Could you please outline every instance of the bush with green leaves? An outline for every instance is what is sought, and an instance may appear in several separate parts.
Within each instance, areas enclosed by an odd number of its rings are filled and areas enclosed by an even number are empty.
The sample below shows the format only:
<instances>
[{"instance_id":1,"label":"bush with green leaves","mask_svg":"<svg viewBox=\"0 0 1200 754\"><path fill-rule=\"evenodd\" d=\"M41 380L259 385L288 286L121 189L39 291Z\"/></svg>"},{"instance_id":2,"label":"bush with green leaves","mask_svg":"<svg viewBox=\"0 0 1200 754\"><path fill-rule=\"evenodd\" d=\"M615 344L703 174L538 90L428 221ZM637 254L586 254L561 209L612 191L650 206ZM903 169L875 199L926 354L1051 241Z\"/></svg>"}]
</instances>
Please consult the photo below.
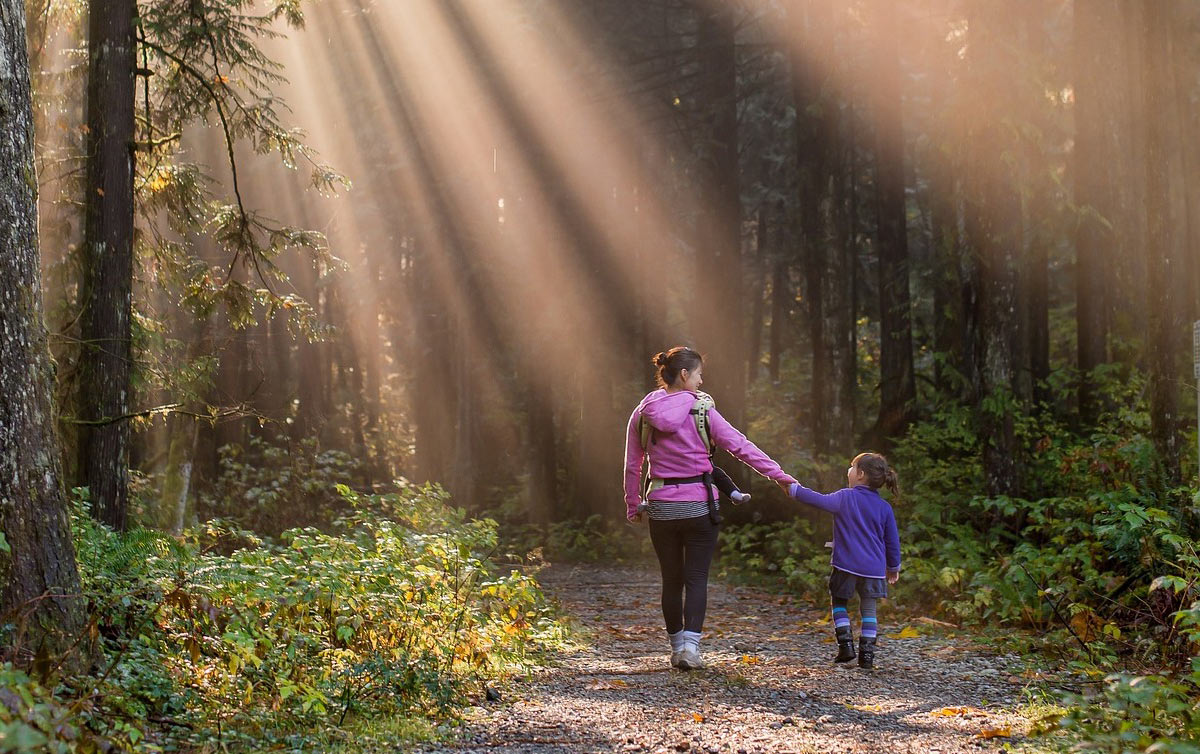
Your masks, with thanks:
<instances>
[{"instance_id":1,"label":"bush with green leaves","mask_svg":"<svg viewBox=\"0 0 1200 754\"><path fill-rule=\"evenodd\" d=\"M121 535L93 522L80 508L74 518L84 588L91 601L92 622L82 644L92 643L93 671L85 675L52 670L41 681L9 665L0 668L10 690L0 702L0 749L57 751L199 749L256 750L260 749L313 750L314 741L339 727L388 716L445 719L480 697L483 682L530 667L561 632L535 580L515 571L503 572L492 560L497 548L495 522L468 520L438 487L402 484L396 493L362 496L343 486L337 489L347 511L330 534L310 528L287 530L278 542L268 542L227 522L214 521L189 531L182 541L142 529Z\"/></svg>"},{"instance_id":2,"label":"bush with green leaves","mask_svg":"<svg viewBox=\"0 0 1200 754\"><path fill-rule=\"evenodd\" d=\"M229 520L256 532L273 535L292 528L311 526L327 529L337 517L348 510L346 499L336 491L340 482L356 480L361 476L361 463L343 451L324 449L312 438L289 444L274 444L258 436L251 438L246 446L232 445L221 447L218 474L214 483L199 496L198 511L202 521L214 518Z\"/></svg>"}]
</instances>

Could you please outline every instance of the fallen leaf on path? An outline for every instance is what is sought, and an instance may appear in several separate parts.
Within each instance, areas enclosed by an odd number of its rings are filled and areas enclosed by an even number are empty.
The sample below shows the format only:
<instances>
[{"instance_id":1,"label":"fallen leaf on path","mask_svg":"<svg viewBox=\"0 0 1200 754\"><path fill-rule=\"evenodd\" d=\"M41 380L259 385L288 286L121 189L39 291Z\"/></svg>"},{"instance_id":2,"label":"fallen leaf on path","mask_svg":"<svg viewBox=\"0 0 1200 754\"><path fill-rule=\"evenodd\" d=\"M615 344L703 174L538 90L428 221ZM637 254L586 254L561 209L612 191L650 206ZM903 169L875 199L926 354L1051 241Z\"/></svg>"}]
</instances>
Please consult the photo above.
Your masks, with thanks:
<instances>
[{"instance_id":1,"label":"fallen leaf on path","mask_svg":"<svg viewBox=\"0 0 1200 754\"><path fill-rule=\"evenodd\" d=\"M609 690L627 688L629 684L625 681L620 679L614 679L610 680L597 680L588 685L588 689L593 690Z\"/></svg>"},{"instance_id":2,"label":"fallen leaf on path","mask_svg":"<svg viewBox=\"0 0 1200 754\"><path fill-rule=\"evenodd\" d=\"M821 639L822 643L831 644L836 642L836 637L826 636Z\"/></svg>"},{"instance_id":3,"label":"fallen leaf on path","mask_svg":"<svg viewBox=\"0 0 1200 754\"><path fill-rule=\"evenodd\" d=\"M741 663L752 664L757 664L760 662L760 658L756 656L746 655L742 655L740 659Z\"/></svg>"},{"instance_id":4,"label":"fallen leaf on path","mask_svg":"<svg viewBox=\"0 0 1200 754\"><path fill-rule=\"evenodd\" d=\"M700 723L704 722L705 718L703 714L697 713L692 713L692 717L696 723Z\"/></svg>"},{"instance_id":5,"label":"fallen leaf on path","mask_svg":"<svg viewBox=\"0 0 1200 754\"><path fill-rule=\"evenodd\" d=\"M905 626L900 632L893 634L886 634L887 638L892 639L906 639L917 638L921 636L920 632L915 628L911 626Z\"/></svg>"},{"instance_id":6,"label":"fallen leaf on path","mask_svg":"<svg viewBox=\"0 0 1200 754\"><path fill-rule=\"evenodd\" d=\"M979 739L988 739L1000 737L1011 737L1011 726L1004 726L993 728L984 728L972 738Z\"/></svg>"},{"instance_id":7,"label":"fallen leaf on path","mask_svg":"<svg viewBox=\"0 0 1200 754\"><path fill-rule=\"evenodd\" d=\"M865 705L851 704L846 704L847 708L867 712L878 712L882 711L882 705L878 704Z\"/></svg>"},{"instance_id":8,"label":"fallen leaf on path","mask_svg":"<svg viewBox=\"0 0 1200 754\"><path fill-rule=\"evenodd\" d=\"M930 714L936 716L964 716L978 713L983 714L981 710L967 706L962 706L958 707L945 707L932 710Z\"/></svg>"}]
</instances>

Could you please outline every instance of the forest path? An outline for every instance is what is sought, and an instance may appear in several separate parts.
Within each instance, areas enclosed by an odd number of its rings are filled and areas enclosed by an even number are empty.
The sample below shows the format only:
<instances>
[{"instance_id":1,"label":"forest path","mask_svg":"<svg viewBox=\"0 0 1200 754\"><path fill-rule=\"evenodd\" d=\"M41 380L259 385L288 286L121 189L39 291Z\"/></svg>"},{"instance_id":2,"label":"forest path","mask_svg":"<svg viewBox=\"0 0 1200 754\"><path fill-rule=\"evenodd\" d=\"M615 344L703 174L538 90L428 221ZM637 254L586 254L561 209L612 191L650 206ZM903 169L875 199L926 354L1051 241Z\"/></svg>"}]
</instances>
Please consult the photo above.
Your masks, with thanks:
<instances>
[{"instance_id":1,"label":"forest path","mask_svg":"<svg viewBox=\"0 0 1200 754\"><path fill-rule=\"evenodd\" d=\"M653 568L601 568L590 565L561 565L541 571L539 578L547 592L583 627L589 646L557 655L553 666L506 690L502 701L471 709L462 739L436 750L544 754L551 752L914 752L942 754L999 750L1006 737L984 738L977 734L1008 729L1016 736L1029 725L1014 708L1020 701L1021 682L1007 670L1011 658L988 656L966 642L949 637L886 638L900 630L885 602L881 607L881 635L874 673L830 663L835 650L825 611L749 588L711 583L702 652L709 668L689 673L670 668L658 599L660 582ZM933 714L948 707L967 707L958 714ZM915 624L923 635L928 626Z\"/></svg>"}]
</instances>

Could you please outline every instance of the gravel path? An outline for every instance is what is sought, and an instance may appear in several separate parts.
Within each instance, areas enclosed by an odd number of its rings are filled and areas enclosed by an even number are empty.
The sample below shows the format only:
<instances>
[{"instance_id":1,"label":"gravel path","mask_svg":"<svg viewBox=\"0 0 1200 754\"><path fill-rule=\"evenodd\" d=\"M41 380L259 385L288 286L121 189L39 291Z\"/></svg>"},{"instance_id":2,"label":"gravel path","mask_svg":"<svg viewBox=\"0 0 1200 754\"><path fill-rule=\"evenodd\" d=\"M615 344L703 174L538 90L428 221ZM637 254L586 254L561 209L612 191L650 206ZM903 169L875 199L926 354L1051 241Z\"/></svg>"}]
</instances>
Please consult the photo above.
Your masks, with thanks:
<instances>
[{"instance_id":1,"label":"gravel path","mask_svg":"<svg viewBox=\"0 0 1200 754\"><path fill-rule=\"evenodd\" d=\"M464 734L457 744L441 746L436 750L544 754L552 752L920 752L924 754L995 751L1012 738L979 736L1008 730L1017 737L1028 725L1012 708L1019 701L1020 681L1005 668L1011 658L985 656L959 639L933 637L928 624L912 624L922 635L915 638L886 638L900 632L885 603L881 607L881 634L874 673L830 663L835 650L825 612L751 589L712 583L702 651L709 669L689 673L671 669L658 604L658 573L648 569L602 569L590 566L556 566L539 574L544 587L583 628L591 646L558 655L555 666L502 691L501 700L470 709Z\"/></svg>"}]
</instances>

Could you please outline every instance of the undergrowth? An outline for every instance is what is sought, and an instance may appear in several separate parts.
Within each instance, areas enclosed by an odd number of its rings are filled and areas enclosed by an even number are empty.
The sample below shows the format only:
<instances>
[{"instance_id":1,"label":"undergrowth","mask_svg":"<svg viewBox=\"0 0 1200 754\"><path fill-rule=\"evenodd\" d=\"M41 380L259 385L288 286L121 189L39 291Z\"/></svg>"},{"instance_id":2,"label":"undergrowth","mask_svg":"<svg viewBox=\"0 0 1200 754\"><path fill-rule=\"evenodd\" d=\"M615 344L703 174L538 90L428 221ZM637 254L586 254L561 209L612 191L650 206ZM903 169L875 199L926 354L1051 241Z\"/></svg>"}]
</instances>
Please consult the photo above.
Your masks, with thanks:
<instances>
[{"instance_id":1,"label":"undergrowth","mask_svg":"<svg viewBox=\"0 0 1200 754\"><path fill-rule=\"evenodd\" d=\"M119 534L94 522L79 501L72 519L91 621L80 643L92 666L86 672L69 672L60 668L0 666L0 751L322 751L371 731L393 749L399 737L423 738L455 719L456 710L479 700L484 684L531 667L548 645L561 639L562 632L534 579L496 566L497 534L495 522L468 520L438 487L404 485L391 494L360 495L343 486L336 489L347 511L327 534L312 528L290 530L271 543L221 520L189 530L181 541L146 529Z\"/></svg>"}]
</instances>

